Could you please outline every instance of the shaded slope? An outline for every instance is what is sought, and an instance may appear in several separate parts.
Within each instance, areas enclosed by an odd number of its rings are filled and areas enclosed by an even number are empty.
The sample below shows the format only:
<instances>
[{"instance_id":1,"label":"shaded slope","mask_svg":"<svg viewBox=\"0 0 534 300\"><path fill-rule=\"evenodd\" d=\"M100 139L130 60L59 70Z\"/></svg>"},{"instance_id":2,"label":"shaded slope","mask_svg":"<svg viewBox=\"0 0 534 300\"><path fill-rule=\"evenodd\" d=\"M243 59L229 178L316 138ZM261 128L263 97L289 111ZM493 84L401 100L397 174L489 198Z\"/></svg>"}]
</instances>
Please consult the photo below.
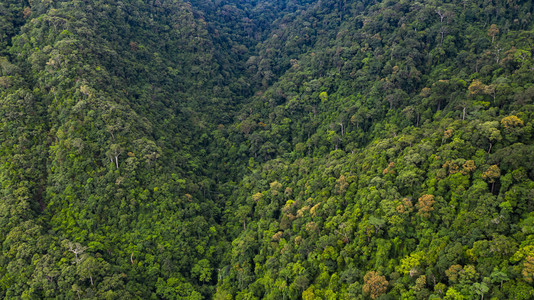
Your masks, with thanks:
<instances>
[{"instance_id":1,"label":"shaded slope","mask_svg":"<svg viewBox=\"0 0 534 300\"><path fill-rule=\"evenodd\" d=\"M2 291L2 296L65 297L127 298L134 297L198 297L212 293L208 283L215 278L191 267L200 261L202 267L211 270L219 259L216 219L219 213L211 195L213 181L205 170L205 163L199 160L203 116L201 112L215 101L210 97L222 77L206 27L189 6L178 1L166 1L162 4L68 1L54 3L34 1L26 24L21 29L9 50L19 68L4 62L3 117L2 222ZM228 101L230 94L218 93L220 101Z\"/></svg>"},{"instance_id":2,"label":"shaded slope","mask_svg":"<svg viewBox=\"0 0 534 300\"><path fill-rule=\"evenodd\" d=\"M532 5L529 1L497 2L484 7L482 2L465 3L359 2L344 4L323 0L264 42L255 63L257 76L263 76L262 67L281 67L282 76L271 85L265 76L265 92L257 94L241 113L233 129L235 137L241 144L242 164L248 164L250 171L242 180L227 208L227 229L235 237L224 279L219 286L218 295L240 298L296 299L335 298L380 298L478 297L490 294L499 298L529 299L534 292L529 275L531 240L530 221L534 174L530 161L533 149L532 130ZM312 32L310 40L302 38L307 31Z\"/></svg>"}]
</instances>

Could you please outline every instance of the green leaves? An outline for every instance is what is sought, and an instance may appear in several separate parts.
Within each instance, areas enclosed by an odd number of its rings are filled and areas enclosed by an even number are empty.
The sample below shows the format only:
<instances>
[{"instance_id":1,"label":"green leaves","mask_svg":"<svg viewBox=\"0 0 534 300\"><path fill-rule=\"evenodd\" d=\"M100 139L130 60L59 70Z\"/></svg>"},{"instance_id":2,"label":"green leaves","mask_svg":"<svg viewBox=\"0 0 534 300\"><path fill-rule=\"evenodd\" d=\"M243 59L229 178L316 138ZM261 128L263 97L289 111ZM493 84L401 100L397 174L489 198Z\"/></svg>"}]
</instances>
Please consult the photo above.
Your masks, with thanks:
<instances>
[{"instance_id":1,"label":"green leaves","mask_svg":"<svg viewBox=\"0 0 534 300\"><path fill-rule=\"evenodd\" d=\"M193 276L203 283L205 282L209 282L211 280L211 276L213 272L213 268L210 267L210 262L206 259L202 259L195 264L191 271Z\"/></svg>"},{"instance_id":2,"label":"green leaves","mask_svg":"<svg viewBox=\"0 0 534 300\"><path fill-rule=\"evenodd\" d=\"M528 1L486 4L456 1L438 6L429 2L281 1L143 1L4 1L0 5L0 247L0 298L160 298L164 299L241 298L297 299L378 297L401 298L530 298L534 277L532 199L533 182L532 37L528 14L532 10Z\"/></svg>"}]
</instances>

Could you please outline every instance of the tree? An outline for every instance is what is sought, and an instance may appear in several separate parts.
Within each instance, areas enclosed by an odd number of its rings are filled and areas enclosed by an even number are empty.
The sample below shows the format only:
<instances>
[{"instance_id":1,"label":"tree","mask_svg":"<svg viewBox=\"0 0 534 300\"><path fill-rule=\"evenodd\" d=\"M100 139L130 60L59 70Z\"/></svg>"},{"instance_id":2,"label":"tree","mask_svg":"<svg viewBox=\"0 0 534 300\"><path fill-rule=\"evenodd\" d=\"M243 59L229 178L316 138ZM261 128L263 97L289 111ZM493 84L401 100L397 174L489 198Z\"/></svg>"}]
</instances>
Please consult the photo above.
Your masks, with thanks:
<instances>
[{"instance_id":1,"label":"tree","mask_svg":"<svg viewBox=\"0 0 534 300\"><path fill-rule=\"evenodd\" d=\"M321 102L325 102L328 101L328 93L323 91L323 93L322 91L319 95L319 99L320 97Z\"/></svg>"},{"instance_id":2,"label":"tree","mask_svg":"<svg viewBox=\"0 0 534 300\"><path fill-rule=\"evenodd\" d=\"M247 205L241 205L236 212L236 216L238 217L239 221L243 223L243 229L246 230L246 222L249 216L251 211L251 207Z\"/></svg>"},{"instance_id":3,"label":"tree","mask_svg":"<svg viewBox=\"0 0 534 300\"><path fill-rule=\"evenodd\" d=\"M376 299L387 291L388 282L385 277L374 271L370 271L365 274L364 279L364 284L362 288L364 293L370 295L371 299Z\"/></svg>"},{"instance_id":4,"label":"tree","mask_svg":"<svg viewBox=\"0 0 534 300\"><path fill-rule=\"evenodd\" d=\"M445 271L445 273L451 283L455 283L458 282L459 274L463 269L461 265L451 265L448 270Z\"/></svg>"},{"instance_id":5,"label":"tree","mask_svg":"<svg viewBox=\"0 0 534 300\"><path fill-rule=\"evenodd\" d=\"M435 203L434 196L432 195L428 195L428 194L420 197L416 206L418 210L417 214L425 218L431 217L430 216L432 211L434 210L433 205Z\"/></svg>"},{"instance_id":6,"label":"tree","mask_svg":"<svg viewBox=\"0 0 534 300\"><path fill-rule=\"evenodd\" d=\"M379 233L378 232L382 226L384 226L386 222L384 219L378 218L374 216L370 216L369 220L369 224L373 226L375 229L375 233Z\"/></svg>"},{"instance_id":7,"label":"tree","mask_svg":"<svg viewBox=\"0 0 534 300\"><path fill-rule=\"evenodd\" d=\"M115 163L117 169L119 168L118 157L122 154L123 150L123 148L118 144L112 144L108 153L110 160Z\"/></svg>"},{"instance_id":8,"label":"tree","mask_svg":"<svg viewBox=\"0 0 534 300\"><path fill-rule=\"evenodd\" d=\"M499 283L501 288L502 288L503 282L509 280L509 278L507 274L497 269L496 269L491 273L490 277L492 282Z\"/></svg>"},{"instance_id":9,"label":"tree","mask_svg":"<svg viewBox=\"0 0 534 300\"><path fill-rule=\"evenodd\" d=\"M501 125L504 126L505 129L508 129L517 127L524 126L524 122L516 116L514 115L510 115L512 116L508 116L501 119Z\"/></svg>"},{"instance_id":10,"label":"tree","mask_svg":"<svg viewBox=\"0 0 534 300\"><path fill-rule=\"evenodd\" d=\"M468 88L469 92L469 95L479 95L484 93L486 87L487 86L480 81L481 80L476 79L472 81Z\"/></svg>"},{"instance_id":11,"label":"tree","mask_svg":"<svg viewBox=\"0 0 534 300\"><path fill-rule=\"evenodd\" d=\"M534 256L530 255L528 255L525 259L523 263L522 274L526 282L530 283L534 282Z\"/></svg>"},{"instance_id":12,"label":"tree","mask_svg":"<svg viewBox=\"0 0 534 300\"><path fill-rule=\"evenodd\" d=\"M78 265L77 266L77 272L80 277L81 280L88 278L90 279L90 284L94 286L94 281L93 277L96 275L100 275L104 270L103 267L104 267L100 261L92 256L88 255L84 255L82 258L82 262Z\"/></svg>"},{"instance_id":13,"label":"tree","mask_svg":"<svg viewBox=\"0 0 534 300\"><path fill-rule=\"evenodd\" d=\"M484 294L488 292L489 291L489 287L483 282L479 283L474 283L472 287L474 292L477 294L481 296L481 300L483 300L484 296Z\"/></svg>"},{"instance_id":14,"label":"tree","mask_svg":"<svg viewBox=\"0 0 534 300\"><path fill-rule=\"evenodd\" d=\"M499 30L496 24L492 24L488 30L488 35L491 36L492 40L492 44L494 42L495 36L499 34Z\"/></svg>"},{"instance_id":15,"label":"tree","mask_svg":"<svg viewBox=\"0 0 534 300\"><path fill-rule=\"evenodd\" d=\"M488 149L488 155L491 151L492 147L494 143L502 140L501 132L497 129L499 124L497 121L490 121L484 123L480 125L480 129L483 134L485 135L488 140L490 145Z\"/></svg>"},{"instance_id":16,"label":"tree","mask_svg":"<svg viewBox=\"0 0 534 300\"><path fill-rule=\"evenodd\" d=\"M406 275L409 274L411 278L419 274L422 268L421 267L424 263L425 259L425 255L426 254L421 251L417 251L412 253L408 256L402 259L400 265L398 266L398 270L402 273Z\"/></svg>"},{"instance_id":17,"label":"tree","mask_svg":"<svg viewBox=\"0 0 534 300\"><path fill-rule=\"evenodd\" d=\"M191 271L193 276L199 279L200 282L209 282L211 279L211 277L213 270L210 266L210 262L206 259L202 259L197 262Z\"/></svg>"},{"instance_id":18,"label":"tree","mask_svg":"<svg viewBox=\"0 0 534 300\"><path fill-rule=\"evenodd\" d=\"M496 165L492 165L482 174L482 178L492 184L491 189L492 194L494 190L494 186L497 179L500 178L501 174L500 168Z\"/></svg>"},{"instance_id":19,"label":"tree","mask_svg":"<svg viewBox=\"0 0 534 300\"><path fill-rule=\"evenodd\" d=\"M82 255L88 247L82 245L78 243L74 243L70 241L66 240L64 242L63 240L63 245L71 252L75 255L74 261L73 263L77 264L82 261L81 253Z\"/></svg>"}]
</instances>

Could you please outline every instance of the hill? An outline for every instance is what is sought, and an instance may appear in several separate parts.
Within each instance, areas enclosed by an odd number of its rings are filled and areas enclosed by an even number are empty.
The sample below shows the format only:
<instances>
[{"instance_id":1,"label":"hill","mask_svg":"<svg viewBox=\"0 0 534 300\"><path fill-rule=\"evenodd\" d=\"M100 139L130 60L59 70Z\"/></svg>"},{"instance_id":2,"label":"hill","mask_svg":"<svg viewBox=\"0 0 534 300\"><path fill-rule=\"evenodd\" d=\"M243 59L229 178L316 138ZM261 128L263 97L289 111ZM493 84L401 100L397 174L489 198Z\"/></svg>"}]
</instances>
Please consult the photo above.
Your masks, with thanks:
<instances>
[{"instance_id":1,"label":"hill","mask_svg":"<svg viewBox=\"0 0 534 300\"><path fill-rule=\"evenodd\" d=\"M533 131L534 65L533 56L534 34L532 1L260 1L115 1L32 1L2 1L0 20L0 298L182 299L335 299L462 298L529 299L534 293L533 280L534 160Z\"/></svg>"}]
</instances>

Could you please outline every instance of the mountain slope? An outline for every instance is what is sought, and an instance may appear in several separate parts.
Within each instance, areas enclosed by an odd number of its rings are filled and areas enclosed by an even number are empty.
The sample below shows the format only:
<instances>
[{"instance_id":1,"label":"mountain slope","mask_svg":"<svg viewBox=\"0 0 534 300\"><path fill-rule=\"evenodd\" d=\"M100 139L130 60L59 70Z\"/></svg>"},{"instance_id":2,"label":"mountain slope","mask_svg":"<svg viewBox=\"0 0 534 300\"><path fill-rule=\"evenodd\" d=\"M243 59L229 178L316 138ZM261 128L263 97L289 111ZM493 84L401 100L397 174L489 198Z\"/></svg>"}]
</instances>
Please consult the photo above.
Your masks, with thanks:
<instances>
[{"instance_id":1,"label":"mountain slope","mask_svg":"<svg viewBox=\"0 0 534 300\"><path fill-rule=\"evenodd\" d=\"M53 1L4 1L0 6L0 298L182 299L223 298L271 299L464 298L484 297L528 299L533 296L532 199L534 195L533 101L534 90L532 1L421 1L177 1Z\"/></svg>"},{"instance_id":2,"label":"mountain slope","mask_svg":"<svg viewBox=\"0 0 534 300\"><path fill-rule=\"evenodd\" d=\"M240 298L379 298L470 298L487 295L499 298L529 299L534 292L530 281L531 240L530 223L534 173L532 166L532 69L532 2L496 2L483 10L483 2L419 3L388 1L376 3L321 1L263 43L258 61L273 60L273 66L285 66L280 78L249 100L233 130L244 152L242 164L248 163L250 171L241 181L227 208L227 227L236 237L218 295Z\"/></svg>"},{"instance_id":3,"label":"mountain slope","mask_svg":"<svg viewBox=\"0 0 534 300\"><path fill-rule=\"evenodd\" d=\"M167 1L163 4L132 3L116 5L114 1L85 2L67 1L54 3L33 1L30 14L9 50L11 59L5 58L3 63L2 128L3 138L2 201L2 271L2 294L8 298L23 295L30 297L140 297L209 294L209 290L197 288L190 267L196 261L219 260L213 250L220 239L207 240L205 233L216 234L217 205L203 195L213 184L199 159L204 154L197 152L200 117L192 112L212 102L207 96L221 78L211 39L204 24L196 18L190 6L178 1ZM205 276L197 282L211 281ZM160 276L173 284L159 280Z\"/></svg>"}]
</instances>

